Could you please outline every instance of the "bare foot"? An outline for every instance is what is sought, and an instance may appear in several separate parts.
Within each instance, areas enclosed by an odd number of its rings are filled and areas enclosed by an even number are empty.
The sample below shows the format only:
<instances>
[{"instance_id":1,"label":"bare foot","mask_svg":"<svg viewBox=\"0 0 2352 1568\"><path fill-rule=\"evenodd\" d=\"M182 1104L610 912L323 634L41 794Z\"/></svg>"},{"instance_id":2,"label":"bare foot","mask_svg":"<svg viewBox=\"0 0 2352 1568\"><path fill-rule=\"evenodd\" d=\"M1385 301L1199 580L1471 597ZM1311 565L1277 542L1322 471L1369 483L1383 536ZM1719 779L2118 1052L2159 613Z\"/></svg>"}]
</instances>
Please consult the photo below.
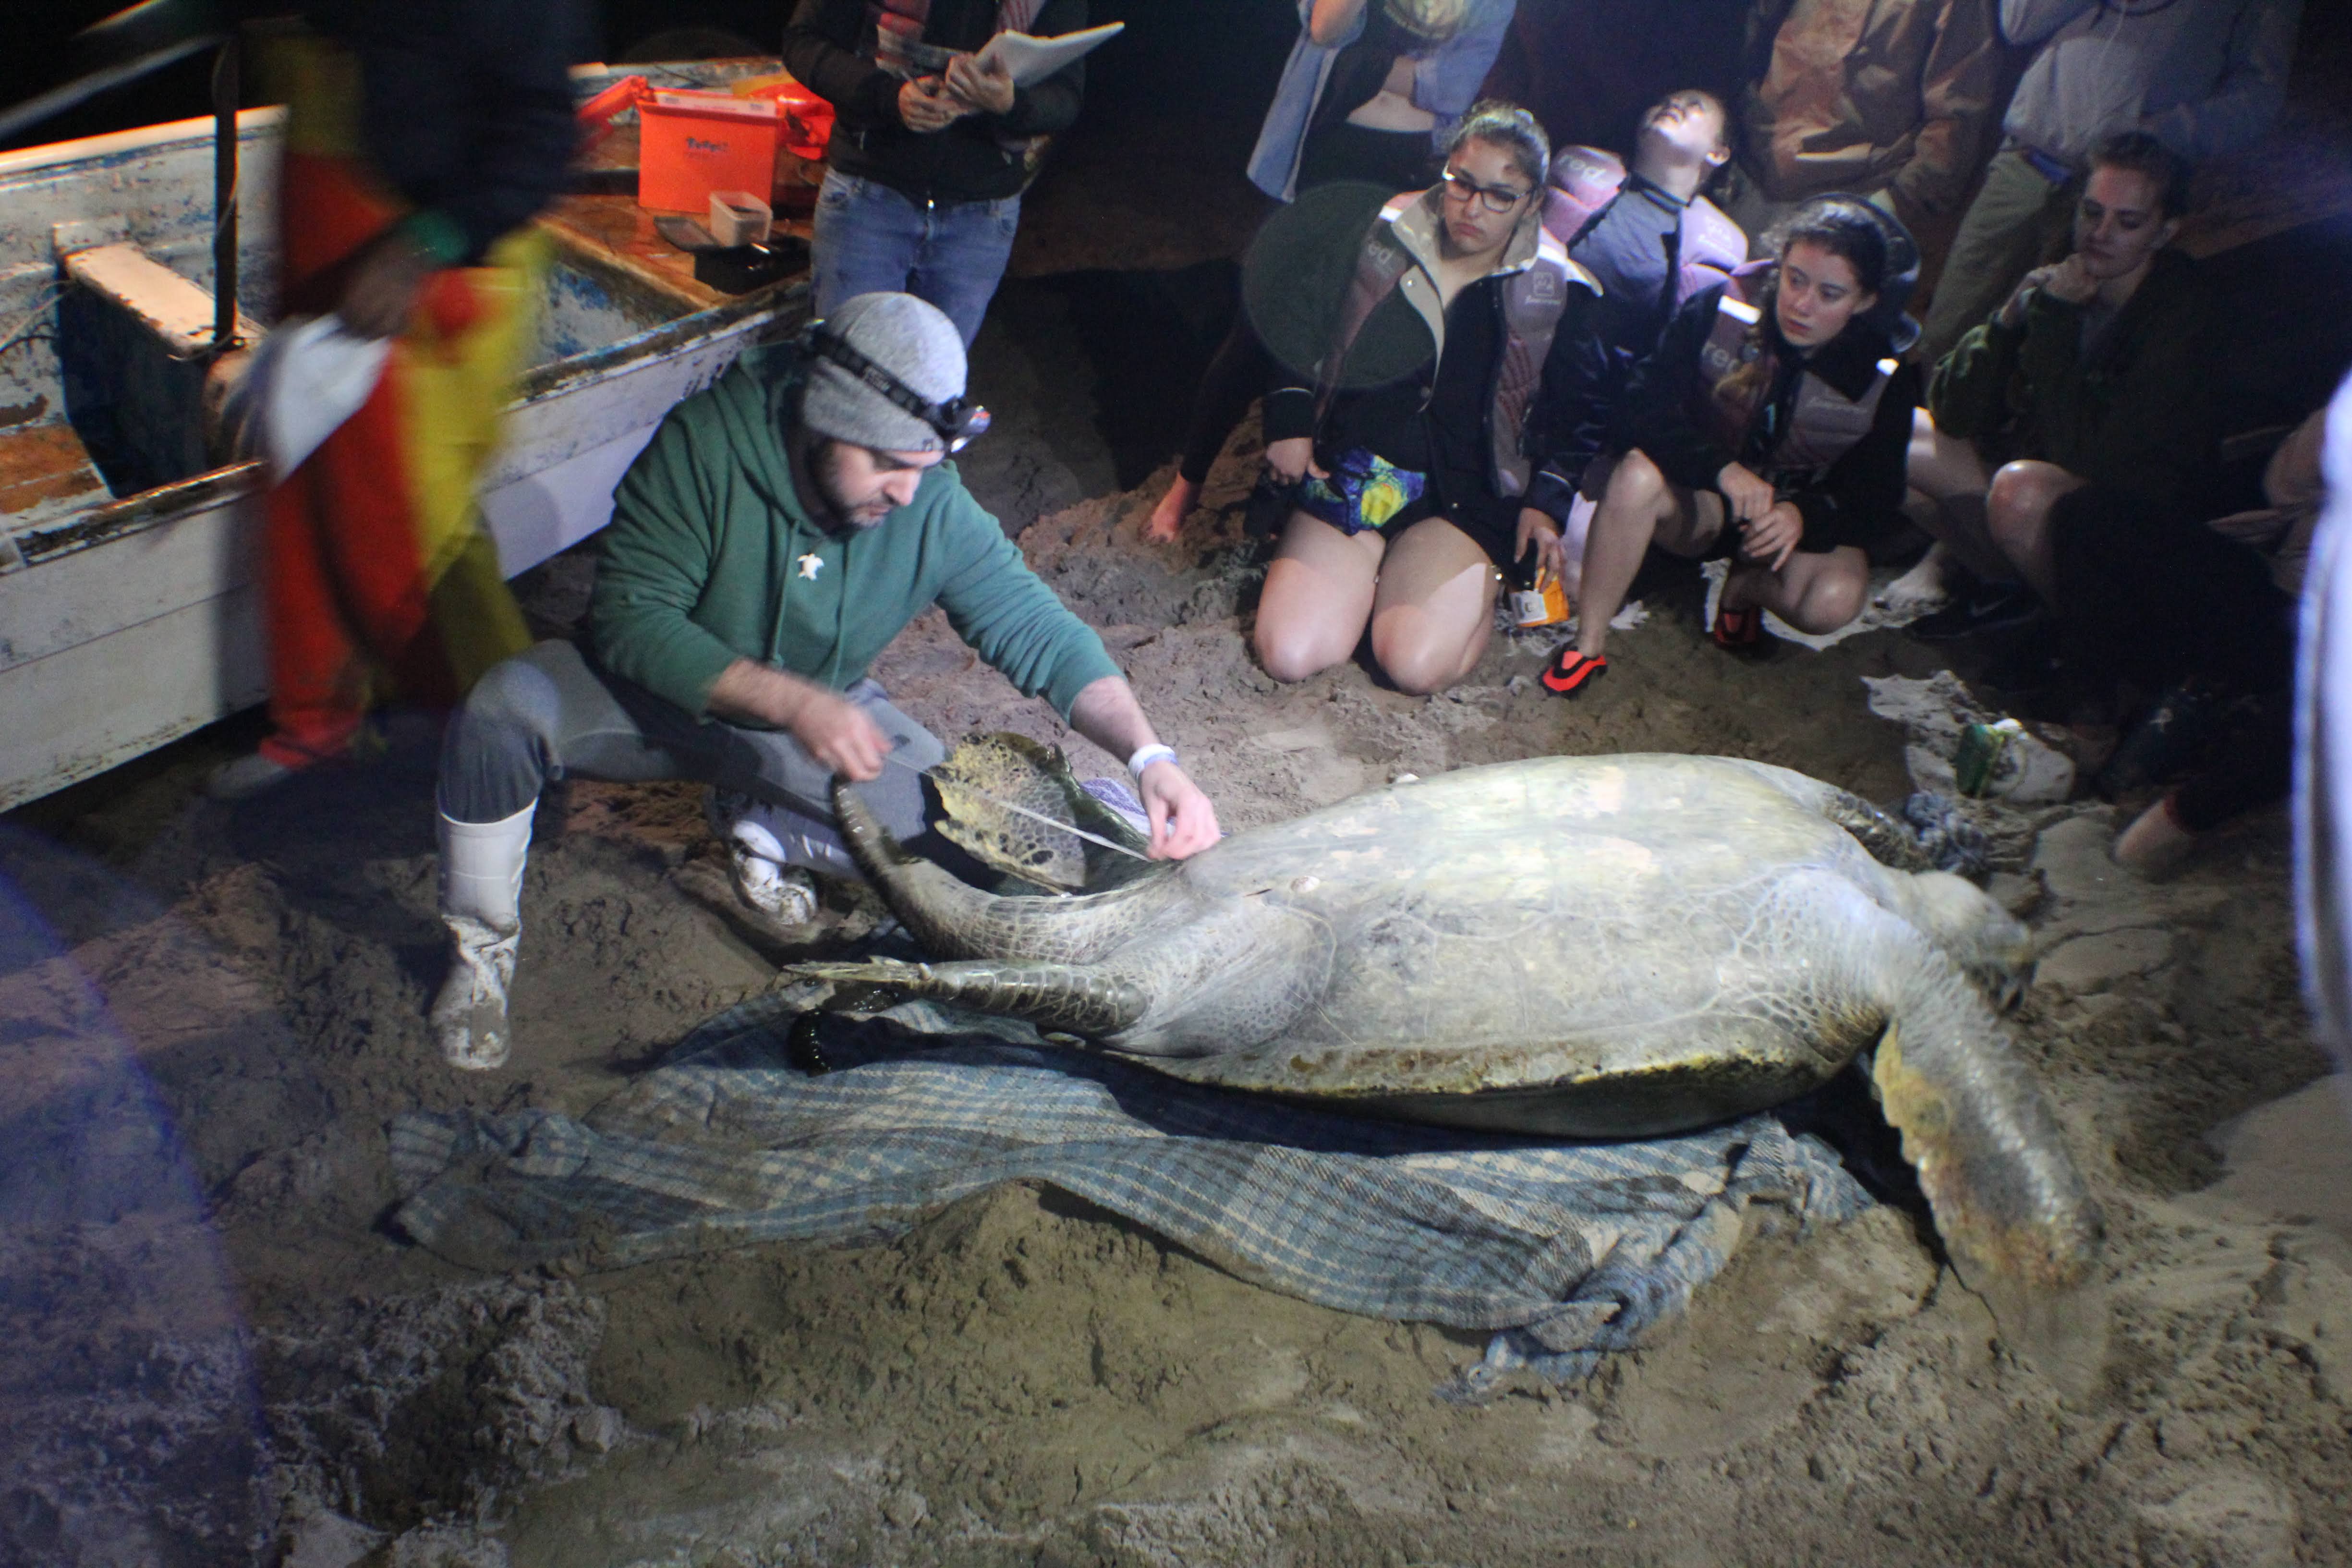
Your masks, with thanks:
<instances>
[{"instance_id":1,"label":"bare foot","mask_svg":"<svg viewBox=\"0 0 2352 1568\"><path fill-rule=\"evenodd\" d=\"M1912 568L1882 590L1874 599L1873 607L1883 620L1895 624L1914 619L1948 603L1952 595L1946 575L1947 551L1938 542Z\"/></svg>"},{"instance_id":2,"label":"bare foot","mask_svg":"<svg viewBox=\"0 0 2352 1568\"><path fill-rule=\"evenodd\" d=\"M1153 510L1145 531L1146 538L1155 542L1169 542L1176 539L1182 522L1197 503L1201 489L1200 485L1179 475Z\"/></svg>"},{"instance_id":3,"label":"bare foot","mask_svg":"<svg viewBox=\"0 0 2352 1568\"><path fill-rule=\"evenodd\" d=\"M2178 871L2195 851L2199 837L2179 824L2167 799L2156 802L2133 821L2115 841L2111 852L2115 861L2146 880L2162 880Z\"/></svg>"}]
</instances>

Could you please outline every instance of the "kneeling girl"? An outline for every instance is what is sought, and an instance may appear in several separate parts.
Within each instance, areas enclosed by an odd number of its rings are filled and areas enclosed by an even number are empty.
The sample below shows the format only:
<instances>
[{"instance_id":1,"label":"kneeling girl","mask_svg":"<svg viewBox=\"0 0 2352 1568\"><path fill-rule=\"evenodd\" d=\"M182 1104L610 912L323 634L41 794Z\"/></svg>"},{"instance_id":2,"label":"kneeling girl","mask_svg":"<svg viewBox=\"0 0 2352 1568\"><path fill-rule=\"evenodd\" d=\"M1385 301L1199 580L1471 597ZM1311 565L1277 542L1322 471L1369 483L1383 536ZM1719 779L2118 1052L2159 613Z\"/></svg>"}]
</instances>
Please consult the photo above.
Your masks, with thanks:
<instances>
[{"instance_id":1,"label":"kneeling girl","mask_svg":"<svg viewBox=\"0 0 2352 1568\"><path fill-rule=\"evenodd\" d=\"M1373 658L1385 676L1406 691L1434 692L1460 680L1478 660L1491 630L1499 567L1533 555L1538 570L1559 571L1559 536L1583 458L1566 450L1593 423L1586 406L1601 384L1595 284L1540 224L1549 144L1531 116L1512 105L1478 104L1456 128L1438 184L1391 199L1367 230L1352 230L1353 265L1324 269L1343 282L1313 340L1320 360L1307 371L1279 370L1265 403L1268 466L1296 494L1261 599L1253 642L1263 667L1279 680L1302 680L1353 655L1369 625Z\"/></svg>"},{"instance_id":2,"label":"kneeling girl","mask_svg":"<svg viewBox=\"0 0 2352 1568\"><path fill-rule=\"evenodd\" d=\"M1897 361L1917 329L1900 310L1916 268L1916 246L1897 220L1855 197L1831 195L1808 202L1775 234L1772 257L1739 268L1727 283L1695 296L1676 315L1654 354L1634 373L1617 428L1622 455L1609 470L1583 550L1577 642L1558 654L1543 679L1552 690L1575 696L1606 669L1606 637L1651 544L1692 558L1732 558L1711 636L1734 652L1758 647L1766 609L1803 632L1822 636L1852 621L1867 600L1868 548L1901 522L1906 454L1921 382L1916 366Z\"/></svg>"}]
</instances>

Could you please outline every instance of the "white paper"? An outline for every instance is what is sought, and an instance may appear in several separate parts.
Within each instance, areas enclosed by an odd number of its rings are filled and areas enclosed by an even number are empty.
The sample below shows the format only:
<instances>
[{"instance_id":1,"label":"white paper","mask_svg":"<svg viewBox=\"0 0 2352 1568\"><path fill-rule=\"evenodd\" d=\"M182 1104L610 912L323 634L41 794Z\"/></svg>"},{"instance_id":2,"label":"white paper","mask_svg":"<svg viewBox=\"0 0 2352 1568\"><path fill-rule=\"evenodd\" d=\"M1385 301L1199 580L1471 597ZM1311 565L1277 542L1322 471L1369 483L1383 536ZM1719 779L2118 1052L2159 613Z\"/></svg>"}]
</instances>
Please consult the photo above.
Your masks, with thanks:
<instances>
[{"instance_id":1,"label":"white paper","mask_svg":"<svg viewBox=\"0 0 2352 1568\"><path fill-rule=\"evenodd\" d=\"M1124 23L1113 22L1045 39L1016 32L1001 32L992 37L976 56L976 62L983 68L1001 61L1009 71L1016 87L1029 86L1057 72L1123 30Z\"/></svg>"},{"instance_id":2,"label":"white paper","mask_svg":"<svg viewBox=\"0 0 2352 1568\"><path fill-rule=\"evenodd\" d=\"M348 333L336 315L289 319L263 340L229 405L229 424L239 432L239 445L267 457L275 478L282 481L365 404L379 381L392 345L389 339L367 340Z\"/></svg>"}]
</instances>

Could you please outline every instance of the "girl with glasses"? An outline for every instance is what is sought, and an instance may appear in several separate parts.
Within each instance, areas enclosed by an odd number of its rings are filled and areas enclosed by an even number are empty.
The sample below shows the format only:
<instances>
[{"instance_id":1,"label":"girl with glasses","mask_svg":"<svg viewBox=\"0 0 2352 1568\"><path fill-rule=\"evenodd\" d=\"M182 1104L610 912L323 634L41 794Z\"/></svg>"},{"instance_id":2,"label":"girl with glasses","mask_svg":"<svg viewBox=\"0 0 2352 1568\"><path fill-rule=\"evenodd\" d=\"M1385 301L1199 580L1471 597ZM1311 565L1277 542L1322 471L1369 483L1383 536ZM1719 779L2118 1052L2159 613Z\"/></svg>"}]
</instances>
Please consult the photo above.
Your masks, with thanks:
<instances>
[{"instance_id":1,"label":"girl with glasses","mask_svg":"<svg viewBox=\"0 0 2352 1568\"><path fill-rule=\"evenodd\" d=\"M1254 251L1247 290L1279 366L1265 402L1266 462L1293 500L1256 615L1255 652L1276 679L1302 680L1351 656L1368 632L1378 668L1406 691L1435 692L1462 679L1485 650L1503 568L1558 573L1559 531L1587 451L1568 452L1550 432L1583 427L1571 414L1599 384L1598 287L1539 222L1549 144L1529 113L1507 103L1475 105L1454 132L1437 184L1391 198L1368 224L1334 222L1332 202L1301 202Z\"/></svg>"},{"instance_id":2,"label":"girl with glasses","mask_svg":"<svg viewBox=\"0 0 2352 1568\"><path fill-rule=\"evenodd\" d=\"M1494 64L1516 11L1517 0L1299 0L1301 31L1277 87L1246 170L1253 184L1276 203L1335 184L1366 184L1383 195L1402 189L1420 189L1433 180L1447 140ZM1250 405L1264 390L1270 366L1245 311L1239 311L1195 390L1175 479L1152 513L1147 531L1153 540L1172 541L1197 503L1211 468Z\"/></svg>"}]
</instances>

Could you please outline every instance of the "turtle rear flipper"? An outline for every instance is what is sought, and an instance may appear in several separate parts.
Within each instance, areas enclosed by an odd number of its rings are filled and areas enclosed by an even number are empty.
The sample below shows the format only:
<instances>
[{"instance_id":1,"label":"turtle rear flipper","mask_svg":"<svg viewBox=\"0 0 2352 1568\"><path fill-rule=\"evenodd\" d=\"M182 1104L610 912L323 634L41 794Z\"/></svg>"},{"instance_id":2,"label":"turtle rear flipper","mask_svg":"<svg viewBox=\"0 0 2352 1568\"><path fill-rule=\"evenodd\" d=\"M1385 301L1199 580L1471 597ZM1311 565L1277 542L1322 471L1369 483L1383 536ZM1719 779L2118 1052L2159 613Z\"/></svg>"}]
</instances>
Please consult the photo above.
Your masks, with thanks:
<instances>
[{"instance_id":1,"label":"turtle rear flipper","mask_svg":"<svg viewBox=\"0 0 2352 1568\"><path fill-rule=\"evenodd\" d=\"M955 1004L985 1013L1020 1018L1039 1027L1094 1038L1116 1033L1139 1020L1150 1001L1148 991L1131 979L1099 966L1045 963L966 961L935 964L879 961L803 964L782 971L785 979L824 983L834 986L833 1006L860 1005L870 1000L924 1000Z\"/></svg>"}]
</instances>

